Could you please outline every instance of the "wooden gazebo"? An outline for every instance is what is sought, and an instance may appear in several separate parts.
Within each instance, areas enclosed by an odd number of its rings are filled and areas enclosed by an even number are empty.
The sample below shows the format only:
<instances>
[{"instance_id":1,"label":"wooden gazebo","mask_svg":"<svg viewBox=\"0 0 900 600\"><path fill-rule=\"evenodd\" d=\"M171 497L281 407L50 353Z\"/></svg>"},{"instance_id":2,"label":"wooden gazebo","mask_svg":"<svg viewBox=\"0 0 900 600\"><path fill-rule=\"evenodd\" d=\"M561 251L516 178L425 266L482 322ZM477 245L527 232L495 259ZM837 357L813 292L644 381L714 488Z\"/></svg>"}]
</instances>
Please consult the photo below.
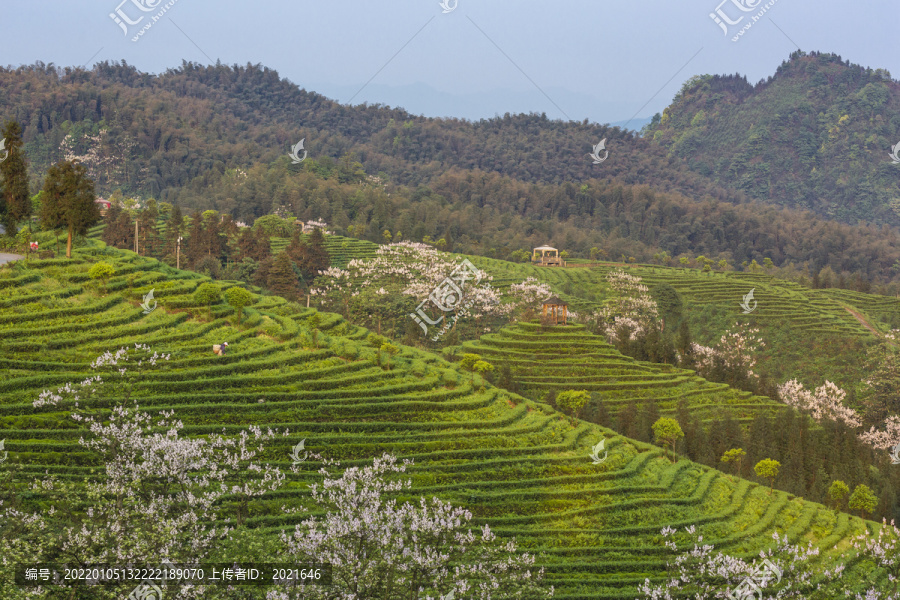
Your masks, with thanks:
<instances>
[{"instance_id":1,"label":"wooden gazebo","mask_svg":"<svg viewBox=\"0 0 900 600\"><path fill-rule=\"evenodd\" d=\"M564 266L564 263L560 257L557 249L549 246L542 246L533 249L532 263L545 266Z\"/></svg>"},{"instance_id":2,"label":"wooden gazebo","mask_svg":"<svg viewBox=\"0 0 900 600\"><path fill-rule=\"evenodd\" d=\"M552 296L543 302L543 315L544 319L548 319L548 308L549 310L549 321L553 324L561 324L565 325L567 322L567 303L556 296Z\"/></svg>"}]
</instances>

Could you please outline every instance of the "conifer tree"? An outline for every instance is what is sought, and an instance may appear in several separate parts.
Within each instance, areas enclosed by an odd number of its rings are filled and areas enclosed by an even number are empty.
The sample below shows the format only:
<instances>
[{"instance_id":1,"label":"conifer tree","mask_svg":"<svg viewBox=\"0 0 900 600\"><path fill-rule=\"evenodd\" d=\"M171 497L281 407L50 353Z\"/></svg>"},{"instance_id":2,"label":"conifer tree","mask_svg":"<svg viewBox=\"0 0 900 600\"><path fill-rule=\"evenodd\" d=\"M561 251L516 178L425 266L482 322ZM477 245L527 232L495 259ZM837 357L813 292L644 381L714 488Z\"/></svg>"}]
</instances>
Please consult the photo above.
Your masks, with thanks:
<instances>
[{"instance_id":1,"label":"conifer tree","mask_svg":"<svg viewBox=\"0 0 900 600\"><path fill-rule=\"evenodd\" d=\"M133 219L127 210L121 210L116 223L116 232L119 240L116 247L127 249L133 249L134 245L134 232Z\"/></svg>"},{"instance_id":2,"label":"conifer tree","mask_svg":"<svg viewBox=\"0 0 900 600\"><path fill-rule=\"evenodd\" d=\"M44 191L40 219L43 226L49 229L64 228L68 231L66 255L70 259L74 237L78 235L84 235L100 218L100 212L95 201L94 182L87 176L85 166L67 161L62 161L49 168L44 184Z\"/></svg>"},{"instance_id":3,"label":"conifer tree","mask_svg":"<svg viewBox=\"0 0 900 600\"><path fill-rule=\"evenodd\" d=\"M158 210L156 201L151 199L145 209L140 212L139 219L139 254L146 256L153 256L157 250L156 227L158 215Z\"/></svg>"},{"instance_id":4,"label":"conifer tree","mask_svg":"<svg viewBox=\"0 0 900 600\"><path fill-rule=\"evenodd\" d=\"M181 237L184 231L183 215L179 206L175 204L167 222L166 237L165 241L166 249L163 254L170 253L174 256L177 251L178 238Z\"/></svg>"},{"instance_id":5,"label":"conifer tree","mask_svg":"<svg viewBox=\"0 0 900 600\"><path fill-rule=\"evenodd\" d=\"M300 265L307 283L313 281L318 275L320 270L326 270L330 265L330 256L325 247L325 243L324 236L319 228L315 228L310 235L308 246L308 259L305 265Z\"/></svg>"},{"instance_id":6,"label":"conifer tree","mask_svg":"<svg viewBox=\"0 0 900 600\"><path fill-rule=\"evenodd\" d=\"M123 211L118 203L112 203L103 219L105 226L101 236L102 241L109 246L118 248L122 248L121 241L122 234L119 230L119 219Z\"/></svg>"},{"instance_id":7,"label":"conifer tree","mask_svg":"<svg viewBox=\"0 0 900 600\"><path fill-rule=\"evenodd\" d=\"M0 217L8 235L14 236L17 230L17 224L31 217L32 207L30 198L26 158L22 149L21 128L17 121L8 121L0 137L5 140L6 158L0 164Z\"/></svg>"},{"instance_id":8,"label":"conifer tree","mask_svg":"<svg viewBox=\"0 0 900 600\"><path fill-rule=\"evenodd\" d=\"M257 228L254 233L254 239L252 247L253 251L251 258L261 263L272 257L271 248L271 243L270 238L263 228Z\"/></svg>"},{"instance_id":9,"label":"conifer tree","mask_svg":"<svg viewBox=\"0 0 900 600\"><path fill-rule=\"evenodd\" d=\"M293 267L292 261L286 252L281 252L276 256L267 276L267 287L272 292L288 299L293 300L297 297L298 283Z\"/></svg>"},{"instance_id":10,"label":"conifer tree","mask_svg":"<svg viewBox=\"0 0 900 600\"><path fill-rule=\"evenodd\" d=\"M238 251L237 256L237 261L242 261L245 259L254 259L255 251L255 244L256 240L254 232L251 228L243 228L240 232L236 243Z\"/></svg>"},{"instance_id":11,"label":"conifer tree","mask_svg":"<svg viewBox=\"0 0 900 600\"><path fill-rule=\"evenodd\" d=\"M187 237L182 243L182 249L184 260L182 265L192 265L201 259L204 253L203 248L203 219L202 215L199 211L195 211L191 218Z\"/></svg>"},{"instance_id":12,"label":"conifer tree","mask_svg":"<svg viewBox=\"0 0 900 600\"><path fill-rule=\"evenodd\" d=\"M682 320L679 326L676 347L680 356L683 361L689 361L689 357L691 350L692 341L688 324L686 320Z\"/></svg>"},{"instance_id":13,"label":"conifer tree","mask_svg":"<svg viewBox=\"0 0 900 600\"><path fill-rule=\"evenodd\" d=\"M202 221L203 225L202 238L202 256L197 258L205 256L211 257L219 259L222 253L222 243L220 221L220 216L218 212L213 210L209 210L202 213Z\"/></svg>"}]
</instances>

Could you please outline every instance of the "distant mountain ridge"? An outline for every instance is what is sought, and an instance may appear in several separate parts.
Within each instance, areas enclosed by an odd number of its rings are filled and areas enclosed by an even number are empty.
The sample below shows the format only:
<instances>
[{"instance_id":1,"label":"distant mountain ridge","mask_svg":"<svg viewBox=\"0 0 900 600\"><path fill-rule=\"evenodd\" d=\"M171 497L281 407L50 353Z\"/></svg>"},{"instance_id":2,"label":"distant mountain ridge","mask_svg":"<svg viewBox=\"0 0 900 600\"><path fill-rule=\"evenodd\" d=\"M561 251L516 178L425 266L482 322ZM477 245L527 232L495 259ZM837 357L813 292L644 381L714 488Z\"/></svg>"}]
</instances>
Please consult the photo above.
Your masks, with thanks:
<instances>
[{"instance_id":1,"label":"distant mountain ridge","mask_svg":"<svg viewBox=\"0 0 900 600\"><path fill-rule=\"evenodd\" d=\"M696 168L703 152L673 152L665 143L667 120L657 119L654 140L614 126L553 120L542 114L509 115L478 121L417 117L402 109L368 105L346 106L297 86L262 65L203 66L188 62L157 76L122 64L99 63L90 71L37 64L0 70L0 121L13 117L22 124L33 194L50 164L66 158L85 164L99 194L157 199L188 211L214 209L246 221L282 209L305 220L324 219L339 234L381 243L388 235L406 240L445 239L447 249L499 258L528 255L533 247L548 243L568 250L573 256L587 256L593 247L618 260L648 261L661 251L691 260L700 254L733 266L770 258L779 266L793 263L811 274L829 265L837 274L884 282L895 279L900 265L900 231L828 222L806 211L781 209L757 202L724 178L718 181ZM707 102L739 103L755 92L743 78L706 77L700 79L722 90ZM292 164L287 152L302 139L308 156L302 164ZM609 154L600 164L587 155L602 139ZM701 81L691 80L676 101L676 107ZM704 144L697 131L689 139Z\"/></svg>"}]
</instances>

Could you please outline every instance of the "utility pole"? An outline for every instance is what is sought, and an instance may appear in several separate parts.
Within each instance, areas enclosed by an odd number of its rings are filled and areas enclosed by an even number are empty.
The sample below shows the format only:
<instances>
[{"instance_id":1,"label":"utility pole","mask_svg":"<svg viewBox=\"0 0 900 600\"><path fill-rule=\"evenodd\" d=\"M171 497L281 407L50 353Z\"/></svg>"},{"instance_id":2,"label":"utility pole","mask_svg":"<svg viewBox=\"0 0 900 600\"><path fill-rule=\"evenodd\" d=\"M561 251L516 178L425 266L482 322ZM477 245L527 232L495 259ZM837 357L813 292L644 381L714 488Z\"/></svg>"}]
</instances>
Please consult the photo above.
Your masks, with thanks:
<instances>
[{"instance_id":1,"label":"utility pole","mask_svg":"<svg viewBox=\"0 0 900 600\"><path fill-rule=\"evenodd\" d=\"M134 249L135 253L138 254L139 252L138 236L139 234L138 229L138 225L139 223L137 219L135 221L135 228Z\"/></svg>"},{"instance_id":2,"label":"utility pole","mask_svg":"<svg viewBox=\"0 0 900 600\"><path fill-rule=\"evenodd\" d=\"M180 235L177 239L176 252L176 268L180 270L180 245L183 238Z\"/></svg>"}]
</instances>

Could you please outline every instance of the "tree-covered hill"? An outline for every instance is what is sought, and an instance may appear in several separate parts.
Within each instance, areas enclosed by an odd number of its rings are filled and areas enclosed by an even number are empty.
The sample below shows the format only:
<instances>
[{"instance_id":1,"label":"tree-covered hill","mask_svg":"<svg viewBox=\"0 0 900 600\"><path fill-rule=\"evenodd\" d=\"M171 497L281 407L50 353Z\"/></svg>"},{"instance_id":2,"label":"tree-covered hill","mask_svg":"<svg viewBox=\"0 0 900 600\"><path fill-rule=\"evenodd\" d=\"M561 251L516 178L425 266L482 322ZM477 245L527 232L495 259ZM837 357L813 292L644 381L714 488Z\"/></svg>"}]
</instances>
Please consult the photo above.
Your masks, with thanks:
<instances>
[{"instance_id":1,"label":"tree-covered hill","mask_svg":"<svg viewBox=\"0 0 900 600\"><path fill-rule=\"evenodd\" d=\"M101 196L151 198L190 210L216 209L246 222L282 207L302 219L324 219L337 233L382 243L385 231L416 241L444 238L451 249L505 259L546 242L585 257L593 246L613 257L649 261L656 252L723 259L734 265L770 257L779 267L792 262L812 275L827 267L837 272L885 282L895 278L900 260L900 236L895 229L832 223L825 218L855 216L895 223L887 206L896 191L895 169L882 146L897 132L896 117L890 117L896 85L882 71L867 72L824 57L794 56L769 83L754 88L741 79L708 77L690 84L647 138L595 124L555 122L538 115L507 116L476 122L415 117L402 110L376 106L347 107L296 86L266 67L185 64L155 77L125 64L98 63L91 71L37 65L0 70L0 117L21 123L32 193L38 191L48 166L65 157L83 163ZM760 111L756 121L766 124L778 114L790 115L791 125L753 125L754 137L768 127L778 139L742 143L748 129L742 110ZM812 69L847 93L867 86L866 98L844 108L831 89L809 90L822 77L801 75ZM803 133L800 115L821 110L816 124L843 110L827 145L822 132ZM802 174L791 151L802 138L821 150L803 159L816 176ZM611 156L600 165L593 165L586 152L604 137ZM302 138L309 155L301 165L292 165L287 150ZM859 147L862 105L873 122L871 136ZM742 152L733 162L737 179L718 175L721 159ZM771 171L764 190L750 169ZM822 210L829 194L844 194L834 209ZM765 144L773 160L749 156ZM789 108L799 96L807 97L802 112ZM842 161L840 146L859 156ZM852 181L870 180L872 192ZM779 172L795 173L789 186ZM767 201L793 208L779 210ZM848 180L837 173L850 168Z\"/></svg>"},{"instance_id":2,"label":"tree-covered hill","mask_svg":"<svg viewBox=\"0 0 900 600\"><path fill-rule=\"evenodd\" d=\"M647 128L647 137L667 148L670 156L683 159L694 172L710 177L719 185L780 206L809 209L822 216L848 222L900 223L900 166L889 157L892 147L900 142L900 85L883 69L864 68L832 54L814 52L809 54L797 51L779 67L775 75L752 86L741 76L699 76L687 82L669 107Z\"/></svg>"},{"instance_id":3,"label":"tree-covered hill","mask_svg":"<svg viewBox=\"0 0 900 600\"><path fill-rule=\"evenodd\" d=\"M100 63L90 71L67 68L60 73L50 64L0 70L0 116L18 120L23 127L34 180L68 151L96 163L97 189L106 192L119 188L125 193L206 208L201 199L193 200L194 186L208 183L229 168L246 168L282 158L302 137L311 158L331 157L336 160L352 151L370 174L386 173L393 182L414 186L426 183L451 168L485 170L528 182L557 183L609 176L625 183L643 183L699 198L709 196L740 202L742 196L683 169L682 161L666 157L664 151L623 130L596 124L552 121L541 115L510 115L476 122L418 117L401 110L379 106L346 107L279 77L277 72L260 66L202 66L187 62L155 77L123 64ZM603 137L612 156L600 168L593 165L586 153Z\"/></svg>"}]
</instances>

